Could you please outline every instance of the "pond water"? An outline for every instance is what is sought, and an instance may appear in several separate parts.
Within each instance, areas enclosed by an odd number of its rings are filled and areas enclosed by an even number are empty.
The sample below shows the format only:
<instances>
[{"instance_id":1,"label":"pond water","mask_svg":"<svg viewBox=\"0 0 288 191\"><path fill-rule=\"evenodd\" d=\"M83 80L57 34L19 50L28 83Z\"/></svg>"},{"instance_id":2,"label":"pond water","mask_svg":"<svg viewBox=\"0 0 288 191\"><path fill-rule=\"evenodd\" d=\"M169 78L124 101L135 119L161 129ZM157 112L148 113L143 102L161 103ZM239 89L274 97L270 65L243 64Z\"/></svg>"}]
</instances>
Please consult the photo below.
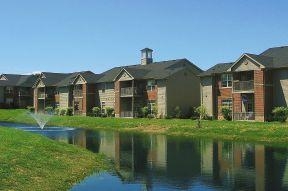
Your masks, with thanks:
<instances>
[{"instance_id":1,"label":"pond water","mask_svg":"<svg viewBox=\"0 0 288 191\"><path fill-rule=\"evenodd\" d=\"M261 144L245 143L199 139L191 139L158 135L124 133L113 131L91 130L83 130L79 129L73 130L69 130L56 133L52 131L41 131L39 132L53 139L71 144L75 144L88 149L96 153L103 153L114 161L116 172L115 174L104 173L92 175L86 178L80 183L72 188L71 191L96 190L171 190L288 190L288 149L283 147L266 146Z\"/></svg>"}]
</instances>

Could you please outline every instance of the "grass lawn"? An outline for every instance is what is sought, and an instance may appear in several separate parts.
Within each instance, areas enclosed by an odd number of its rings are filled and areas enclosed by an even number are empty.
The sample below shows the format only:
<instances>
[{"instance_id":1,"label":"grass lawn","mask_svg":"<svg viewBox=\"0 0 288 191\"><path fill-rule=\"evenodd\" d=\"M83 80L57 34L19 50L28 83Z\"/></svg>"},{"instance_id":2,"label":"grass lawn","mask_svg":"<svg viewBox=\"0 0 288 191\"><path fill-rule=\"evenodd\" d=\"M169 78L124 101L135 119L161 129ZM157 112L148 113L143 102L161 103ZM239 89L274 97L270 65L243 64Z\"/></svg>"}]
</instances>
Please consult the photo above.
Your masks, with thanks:
<instances>
[{"instance_id":1,"label":"grass lawn","mask_svg":"<svg viewBox=\"0 0 288 191\"><path fill-rule=\"evenodd\" d=\"M97 171L105 170L109 168L109 164L106 163L104 155L99 155L69 144L53 141L45 137L11 128L0 127L0 190L67 190L74 184L81 180L90 173ZM0 111L2 117L4 111Z\"/></svg>"},{"instance_id":2,"label":"grass lawn","mask_svg":"<svg viewBox=\"0 0 288 191\"><path fill-rule=\"evenodd\" d=\"M225 140L244 141L253 141L263 143L273 143L288 144L288 123L270 122L249 122L239 121L235 122L229 121L220 121L216 120L212 121L201 121L201 128L197 128L197 121L188 119L136 119L114 118L101 118L78 116L53 116L48 124L49 125L78 127L94 129L98 128L105 129L115 129L121 131L128 131L143 132L156 133L170 135L174 135L209 138ZM33 123L35 124L34 120L29 116L25 110L4 110L0 110L0 121Z\"/></svg>"}]
</instances>

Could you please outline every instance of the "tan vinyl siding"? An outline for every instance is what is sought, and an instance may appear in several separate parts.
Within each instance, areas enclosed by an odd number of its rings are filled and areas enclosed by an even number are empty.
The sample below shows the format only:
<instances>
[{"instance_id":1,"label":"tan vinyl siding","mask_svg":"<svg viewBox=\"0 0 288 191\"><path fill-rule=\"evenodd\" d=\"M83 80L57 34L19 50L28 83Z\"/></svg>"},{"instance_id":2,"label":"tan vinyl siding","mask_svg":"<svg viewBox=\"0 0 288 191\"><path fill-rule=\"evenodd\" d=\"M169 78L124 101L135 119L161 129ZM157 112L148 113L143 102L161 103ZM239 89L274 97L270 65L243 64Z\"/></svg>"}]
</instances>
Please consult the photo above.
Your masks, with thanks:
<instances>
[{"instance_id":1,"label":"tan vinyl siding","mask_svg":"<svg viewBox=\"0 0 288 191\"><path fill-rule=\"evenodd\" d=\"M61 108L65 108L69 107L69 91L68 87L62 87L64 88L59 88L59 107Z\"/></svg>"},{"instance_id":2,"label":"tan vinyl siding","mask_svg":"<svg viewBox=\"0 0 288 191\"><path fill-rule=\"evenodd\" d=\"M201 78L201 104L206 108L208 116L213 116L213 99L212 82L212 77L210 76L205 77Z\"/></svg>"},{"instance_id":3,"label":"tan vinyl siding","mask_svg":"<svg viewBox=\"0 0 288 191\"><path fill-rule=\"evenodd\" d=\"M274 80L273 89L273 95L274 101L273 99L274 106L287 106L288 104L288 69L283 69L281 70L274 70L273 73L273 82Z\"/></svg>"},{"instance_id":4,"label":"tan vinyl siding","mask_svg":"<svg viewBox=\"0 0 288 191\"><path fill-rule=\"evenodd\" d=\"M238 72L243 71L256 70L260 70L260 65L253 61L247 58L243 58L234 66L233 67L233 71Z\"/></svg>"},{"instance_id":5,"label":"tan vinyl siding","mask_svg":"<svg viewBox=\"0 0 288 191\"><path fill-rule=\"evenodd\" d=\"M190 108L193 107L198 107L200 104L200 78L195 75L191 70L187 69L178 72L168 78L166 91L167 93L167 114L169 115L173 115L175 107L178 106L180 107L183 115L189 114L188 113Z\"/></svg>"},{"instance_id":6,"label":"tan vinyl siding","mask_svg":"<svg viewBox=\"0 0 288 191\"><path fill-rule=\"evenodd\" d=\"M103 102L105 102L105 107L109 107L114 108L115 106L115 95L114 86L110 86L110 84L108 88L107 85L105 88L105 83L100 83L102 84L98 84L98 89L100 104Z\"/></svg>"},{"instance_id":7,"label":"tan vinyl siding","mask_svg":"<svg viewBox=\"0 0 288 191\"><path fill-rule=\"evenodd\" d=\"M157 94L157 99L158 97L157 102L158 116L163 117L167 115L167 111L166 98L166 84L165 80L158 80L157 83L157 91L158 89Z\"/></svg>"}]
</instances>

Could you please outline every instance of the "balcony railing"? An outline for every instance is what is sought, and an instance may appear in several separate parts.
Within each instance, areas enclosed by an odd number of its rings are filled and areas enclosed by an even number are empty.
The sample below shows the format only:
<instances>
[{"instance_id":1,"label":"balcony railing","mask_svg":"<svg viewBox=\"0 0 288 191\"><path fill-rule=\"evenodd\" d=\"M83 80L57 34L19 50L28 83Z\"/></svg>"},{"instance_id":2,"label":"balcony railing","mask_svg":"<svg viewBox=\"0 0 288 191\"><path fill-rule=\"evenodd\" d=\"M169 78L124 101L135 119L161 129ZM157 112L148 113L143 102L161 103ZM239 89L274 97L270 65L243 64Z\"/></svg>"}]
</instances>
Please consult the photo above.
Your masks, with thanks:
<instances>
[{"instance_id":1,"label":"balcony railing","mask_svg":"<svg viewBox=\"0 0 288 191\"><path fill-rule=\"evenodd\" d=\"M233 120L255 120L255 113L253 112L241 112L237 113L233 113Z\"/></svg>"},{"instance_id":2,"label":"balcony railing","mask_svg":"<svg viewBox=\"0 0 288 191\"><path fill-rule=\"evenodd\" d=\"M234 81L233 84L233 90L234 92L249 91L254 91L254 81L252 80L248 81Z\"/></svg>"},{"instance_id":3,"label":"balcony railing","mask_svg":"<svg viewBox=\"0 0 288 191\"><path fill-rule=\"evenodd\" d=\"M43 93L38 93L38 99L45 99L47 96L47 94Z\"/></svg>"},{"instance_id":4,"label":"balcony railing","mask_svg":"<svg viewBox=\"0 0 288 191\"><path fill-rule=\"evenodd\" d=\"M131 111L121 111L120 117L133 117L133 112Z\"/></svg>"},{"instance_id":5,"label":"balcony railing","mask_svg":"<svg viewBox=\"0 0 288 191\"><path fill-rule=\"evenodd\" d=\"M73 90L73 96L76 97L83 97L83 95L82 90Z\"/></svg>"},{"instance_id":6,"label":"balcony railing","mask_svg":"<svg viewBox=\"0 0 288 191\"><path fill-rule=\"evenodd\" d=\"M141 95L141 90L139 88L133 87L135 88L131 87L126 87L128 88L121 88L121 96L124 97L134 96Z\"/></svg>"}]
</instances>

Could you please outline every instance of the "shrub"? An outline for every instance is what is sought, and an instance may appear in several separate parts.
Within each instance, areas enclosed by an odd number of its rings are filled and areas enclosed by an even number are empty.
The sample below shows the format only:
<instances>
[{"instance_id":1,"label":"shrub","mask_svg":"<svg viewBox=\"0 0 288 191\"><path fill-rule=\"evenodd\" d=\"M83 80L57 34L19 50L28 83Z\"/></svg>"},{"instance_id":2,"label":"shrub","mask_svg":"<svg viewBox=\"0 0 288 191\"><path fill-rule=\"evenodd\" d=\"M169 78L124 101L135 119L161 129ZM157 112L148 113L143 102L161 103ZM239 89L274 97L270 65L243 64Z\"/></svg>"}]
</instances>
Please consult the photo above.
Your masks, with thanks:
<instances>
[{"instance_id":1,"label":"shrub","mask_svg":"<svg viewBox=\"0 0 288 191\"><path fill-rule=\"evenodd\" d=\"M177 105L174 109L174 114L175 118L181 118L182 116L182 112L180 107L178 106Z\"/></svg>"},{"instance_id":2,"label":"shrub","mask_svg":"<svg viewBox=\"0 0 288 191\"><path fill-rule=\"evenodd\" d=\"M225 119L229 121L232 120L232 110L230 108L226 107L222 107L221 111L224 118Z\"/></svg>"},{"instance_id":3,"label":"shrub","mask_svg":"<svg viewBox=\"0 0 288 191\"><path fill-rule=\"evenodd\" d=\"M54 109L54 115L60 115L60 108L58 107Z\"/></svg>"},{"instance_id":4,"label":"shrub","mask_svg":"<svg viewBox=\"0 0 288 191\"><path fill-rule=\"evenodd\" d=\"M112 117L114 113L114 109L110 107L107 107L106 109L106 113L108 117Z\"/></svg>"},{"instance_id":5,"label":"shrub","mask_svg":"<svg viewBox=\"0 0 288 191\"><path fill-rule=\"evenodd\" d=\"M152 108L152 113L155 115L153 116L157 116L158 112L158 109L156 105L155 104Z\"/></svg>"},{"instance_id":6,"label":"shrub","mask_svg":"<svg viewBox=\"0 0 288 191\"><path fill-rule=\"evenodd\" d=\"M155 118L155 115L153 114L148 114L147 117L149 119Z\"/></svg>"},{"instance_id":7,"label":"shrub","mask_svg":"<svg viewBox=\"0 0 288 191\"><path fill-rule=\"evenodd\" d=\"M202 119L206 119L207 117L207 112L206 108L202 105L196 108L196 113L198 114L200 121Z\"/></svg>"},{"instance_id":8,"label":"shrub","mask_svg":"<svg viewBox=\"0 0 288 191\"><path fill-rule=\"evenodd\" d=\"M53 107L49 106L48 106L46 107L45 108L45 113L52 115L54 111Z\"/></svg>"},{"instance_id":9,"label":"shrub","mask_svg":"<svg viewBox=\"0 0 288 191\"><path fill-rule=\"evenodd\" d=\"M66 115L68 116L72 116L73 114L73 108L72 107L68 107L66 110Z\"/></svg>"},{"instance_id":10,"label":"shrub","mask_svg":"<svg viewBox=\"0 0 288 191\"><path fill-rule=\"evenodd\" d=\"M149 108L146 106L140 109L140 115L143 117L147 117L149 113Z\"/></svg>"},{"instance_id":11,"label":"shrub","mask_svg":"<svg viewBox=\"0 0 288 191\"><path fill-rule=\"evenodd\" d=\"M62 115L60 116L66 115L66 109L62 108L63 109L60 109L59 115Z\"/></svg>"},{"instance_id":12,"label":"shrub","mask_svg":"<svg viewBox=\"0 0 288 191\"><path fill-rule=\"evenodd\" d=\"M275 120L281 122L285 122L287 120L288 114L288 108L286 107L275 107L272 111L274 121Z\"/></svg>"},{"instance_id":13,"label":"shrub","mask_svg":"<svg viewBox=\"0 0 288 191\"><path fill-rule=\"evenodd\" d=\"M32 113L36 112L35 111L35 108L32 106L27 106L27 110Z\"/></svg>"},{"instance_id":14,"label":"shrub","mask_svg":"<svg viewBox=\"0 0 288 191\"><path fill-rule=\"evenodd\" d=\"M93 107L92 110L93 115L96 117L100 117L101 115L101 109L98 107Z\"/></svg>"}]
</instances>

